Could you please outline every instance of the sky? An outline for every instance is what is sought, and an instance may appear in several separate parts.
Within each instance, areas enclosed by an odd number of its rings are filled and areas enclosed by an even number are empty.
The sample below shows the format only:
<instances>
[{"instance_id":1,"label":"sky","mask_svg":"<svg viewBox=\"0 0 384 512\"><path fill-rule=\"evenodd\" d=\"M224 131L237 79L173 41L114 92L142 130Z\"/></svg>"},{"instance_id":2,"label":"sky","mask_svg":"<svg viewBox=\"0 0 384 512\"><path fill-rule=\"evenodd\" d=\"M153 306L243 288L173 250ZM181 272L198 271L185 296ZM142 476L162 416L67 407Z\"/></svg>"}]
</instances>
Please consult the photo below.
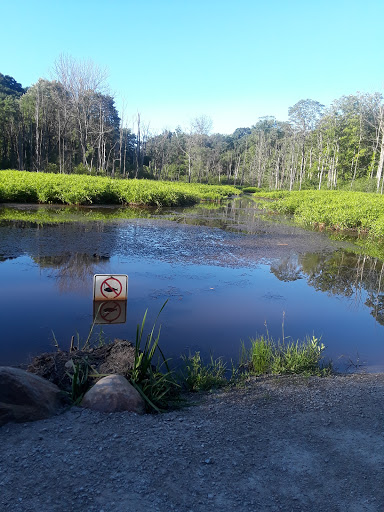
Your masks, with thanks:
<instances>
[{"instance_id":1,"label":"sky","mask_svg":"<svg viewBox=\"0 0 384 512\"><path fill-rule=\"evenodd\" d=\"M108 83L118 109L132 127L137 114L153 134L179 126L187 131L195 117L206 116L212 120L213 133L232 133L237 127L251 127L261 116L274 116L280 121L288 120L288 109L302 99L313 99L327 106L335 99L358 92L384 92L384 31L381 23L384 18L384 1L380 0L262 0L108 0L67 0L61 3L50 0L0 0L1 30L0 73L11 76L25 87L32 85L40 78L53 79L52 71L55 60L62 54L69 55L79 61L91 59L96 65L108 71Z\"/></svg>"}]
</instances>

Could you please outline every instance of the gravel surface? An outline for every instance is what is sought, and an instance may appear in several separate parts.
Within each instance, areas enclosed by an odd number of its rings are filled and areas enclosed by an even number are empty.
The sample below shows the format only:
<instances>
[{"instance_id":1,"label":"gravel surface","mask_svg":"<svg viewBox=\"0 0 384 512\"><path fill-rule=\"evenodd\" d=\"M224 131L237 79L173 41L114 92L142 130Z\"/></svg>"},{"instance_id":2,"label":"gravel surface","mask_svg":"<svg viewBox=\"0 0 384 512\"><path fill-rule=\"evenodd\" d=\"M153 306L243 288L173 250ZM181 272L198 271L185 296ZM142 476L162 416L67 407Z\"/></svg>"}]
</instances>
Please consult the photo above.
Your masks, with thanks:
<instances>
[{"instance_id":1,"label":"gravel surface","mask_svg":"<svg viewBox=\"0 0 384 512\"><path fill-rule=\"evenodd\" d=\"M130 413L103 414L75 408L51 419L25 424L7 424L0 428L0 510L16 512L63 512L75 511L94 512L177 511L181 512L226 511L355 511L384 511L384 374L364 374L323 378L284 377L260 379L249 382L245 388L193 396L196 405L166 414L138 416Z\"/></svg>"}]
</instances>

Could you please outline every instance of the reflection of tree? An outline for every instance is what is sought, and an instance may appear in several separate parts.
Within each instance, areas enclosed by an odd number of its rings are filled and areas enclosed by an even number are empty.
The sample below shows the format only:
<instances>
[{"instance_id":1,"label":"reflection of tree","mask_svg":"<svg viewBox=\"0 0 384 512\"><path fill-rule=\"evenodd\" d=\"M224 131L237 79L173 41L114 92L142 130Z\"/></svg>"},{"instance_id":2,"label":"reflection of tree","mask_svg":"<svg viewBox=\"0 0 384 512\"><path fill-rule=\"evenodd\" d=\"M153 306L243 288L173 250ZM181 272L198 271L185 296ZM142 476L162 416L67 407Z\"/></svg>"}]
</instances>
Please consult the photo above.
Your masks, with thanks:
<instances>
[{"instance_id":1,"label":"reflection of tree","mask_svg":"<svg viewBox=\"0 0 384 512\"><path fill-rule=\"evenodd\" d=\"M270 268L271 272L281 281L288 282L297 280L303 278L302 269L300 263L299 263L297 255L291 255L287 257L282 259L281 259L276 263L272 264Z\"/></svg>"},{"instance_id":2,"label":"reflection of tree","mask_svg":"<svg viewBox=\"0 0 384 512\"><path fill-rule=\"evenodd\" d=\"M352 253L348 253L343 251L338 251L330 255L307 253L300 258L303 272L307 275L309 285L313 286L316 290L326 292L332 295L342 295L350 298L356 291L355 280L356 255Z\"/></svg>"},{"instance_id":3,"label":"reflection of tree","mask_svg":"<svg viewBox=\"0 0 384 512\"><path fill-rule=\"evenodd\" d=\"M380 324L384 325L384 287L384 262L376 258L340 250L332 254L308 253L298 256L293 254L271 265L271 272L281 281L293 281L306 276L308 284L319 291L338 296L350 297L357 303L362 302L362 293L366 292L365 305L370 308L372 315Z\"/></svg>"},{"instance_id":4,"label":"reflection of tree","mask_svg":"<svg viewBox=\"0 0 384 512\"><path fill-rule=\"evenodd\" d=\"M259 222L257 222L260 217L260 210L255 202L252 198L244 196L245 197L237 197L226 203L224 205L215 203L211 204L204 204L203 209L201 205L186 209L183 216L178 215L170 218L173 220L187 224L211 227L215 227L229 231L251 234L258 234L265 233L265 227L261 228Z\"/></svg>"},{"instance_id":5,"label":"reflection of tree","mask_svg":"<svg viewBox=\"0 0 384 512\"><path fill-rule=\"evenodd\" d=\"M339 295L353 298L357 303L361 301L363 291L368 295L364 304L371 309L371 314L379 323L384 325L384 295L382 291L384 283L384 264L381 260L368 256L340 250L330 255L315 253L308 253L299 257L298 269L301 267L301 273L307 276L308 284L312 286L317 290L333 295ZM293 276L293 263L289 260L285 272ZM285 271L280 270L282 276Z\"/></svg>"},{"instance_id":6,"label":"reflection of tree","mask_svg":"<svg viewBox=\"0 0 384 512\"><path fill-rule=\"evenodd\" d=\"M56 276L59 289L62 292L84 287L84 283L89 282L90 278L96 273L99 268L109 261L109 257L96 255L98 254L91 255L83 253L65 253L61 255L51 256L45 256L33 259L41 268L51 268L59 270Z\"/></svg>"}]
</instances>

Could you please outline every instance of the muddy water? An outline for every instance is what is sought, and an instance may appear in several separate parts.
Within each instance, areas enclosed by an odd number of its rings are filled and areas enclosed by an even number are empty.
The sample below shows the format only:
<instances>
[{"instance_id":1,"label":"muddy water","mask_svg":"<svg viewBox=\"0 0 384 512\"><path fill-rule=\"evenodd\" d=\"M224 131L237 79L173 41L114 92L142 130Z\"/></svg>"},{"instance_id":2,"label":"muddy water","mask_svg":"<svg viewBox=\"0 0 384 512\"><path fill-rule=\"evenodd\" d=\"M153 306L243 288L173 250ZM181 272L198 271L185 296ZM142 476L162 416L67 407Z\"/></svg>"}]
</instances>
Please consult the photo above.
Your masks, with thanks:
<instances>
[{"instance_id":1,"label":"muddy water","mask_svg":"<svg viewBox=\"0 0 384 512\"><path fill-rule=\"evenodd\" d=\"M93 340L120 338L134 339L137 324L148 308L147 326L151 326L164 302L169 300L161 315L161 346L168 357L178 359L181 353L198 350L203 354L237 359L241 342L267 331L274 337L303 338L307 335L321 337L328 354L341 369L359 363L369 370L382 371L384 367L384 322L383 265L380 260L355 253L353 243L332 241L325 234L310 232L265 218L247 198L230 202L218 208L204 207L147 212L139 218L122 219L121 210L116 210L116 219L111 208L94 210L101 220L89 220L90 209L76 211L77 222L43 226L21 221L0 223L0 364L24 364L34 355L54 349L55 339L62 349L68 349L72 335L85 341L93 321L93 274L129 274L128 301L119 313L118 323L109 322L94 327ZM23 211L34 213L37 208L24 206ZM115 315L116 306L112 305L108 314Z\"/></svg>"}]
</instances>

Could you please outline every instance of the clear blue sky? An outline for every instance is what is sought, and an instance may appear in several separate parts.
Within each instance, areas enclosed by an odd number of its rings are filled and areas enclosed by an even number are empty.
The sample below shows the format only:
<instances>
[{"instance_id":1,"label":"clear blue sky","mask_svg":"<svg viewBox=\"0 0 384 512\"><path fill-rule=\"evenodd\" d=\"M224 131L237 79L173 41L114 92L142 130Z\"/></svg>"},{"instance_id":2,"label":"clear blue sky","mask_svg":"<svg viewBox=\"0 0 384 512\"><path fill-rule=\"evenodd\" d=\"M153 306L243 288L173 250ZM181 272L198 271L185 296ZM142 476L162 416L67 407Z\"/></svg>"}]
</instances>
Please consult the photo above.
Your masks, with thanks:
<instances>
[{"instance_id":1,"label":"clear blue sky","mask_svg":"<svg viewBox=\"0 0 384 512\"><path fill-rule=\"evenodd\" d=\"M49 79L53 63L62 52L78 59L91 59L99 66L108 68L109 84L119 110L125 100L129 118L139 112L152 131L179 126L187 128L192 118L205 114L213 120L213 132L232 133L237 127L252 126L260 116L273 115L282 120L287 119L288 108L301 99L309 98L328 105L336 98L357 92L384 92L384 0L347 1L335 0L231 0L68 0L61 2L50 0L0 0L1 33L0 72L12 76L24 86L33 85L40 77Z\"/></svg>"}]
</instances>

